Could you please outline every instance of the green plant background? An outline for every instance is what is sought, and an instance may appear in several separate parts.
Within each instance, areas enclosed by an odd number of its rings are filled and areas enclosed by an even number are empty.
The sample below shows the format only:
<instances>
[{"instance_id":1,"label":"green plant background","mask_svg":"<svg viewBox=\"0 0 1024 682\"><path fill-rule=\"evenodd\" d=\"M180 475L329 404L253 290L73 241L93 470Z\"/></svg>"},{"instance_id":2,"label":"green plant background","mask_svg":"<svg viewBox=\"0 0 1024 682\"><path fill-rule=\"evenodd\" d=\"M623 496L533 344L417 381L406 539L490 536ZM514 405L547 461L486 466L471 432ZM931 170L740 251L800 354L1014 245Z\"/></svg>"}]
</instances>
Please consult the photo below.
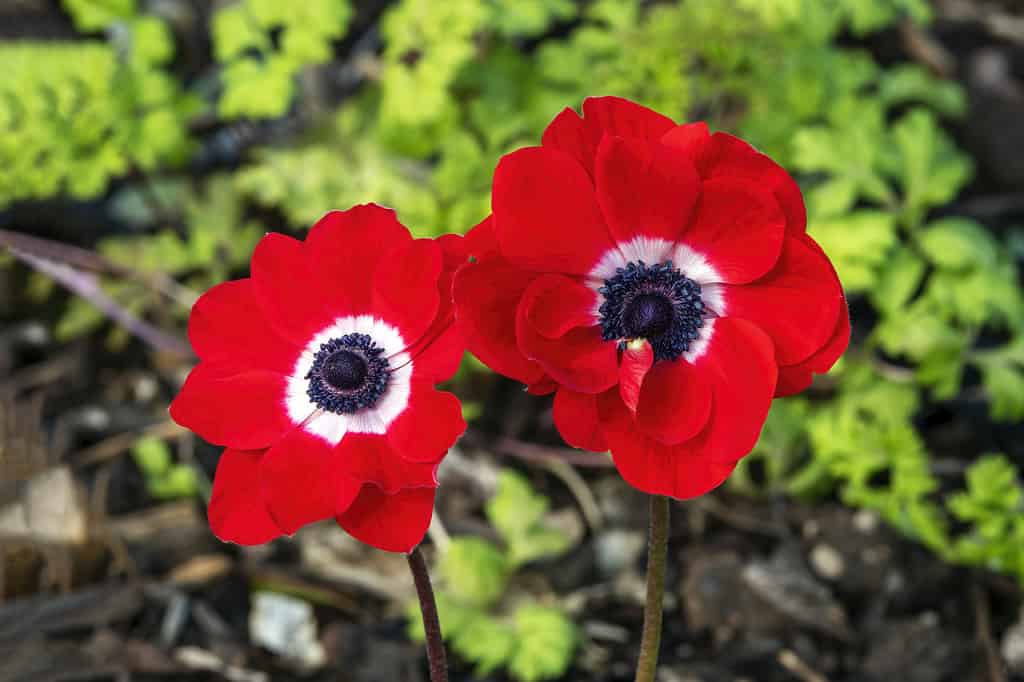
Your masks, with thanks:
<instances>
[{"instance_id":1,"label":"green plant background","mask_svg":"<svg viewBox=\"0 0 1024 682\"><path fill-rule=\"evenodd\" d=\"M565 106L577 107L587 95L612 94L635 99L679 120L697 116L744 137L791 170L804 188L811 232L835 262L854 310L855 338L848 355L806 396L777 402L757 449L730 481L732 489L752 495L785 494L812 500L834 495L850 506L870 509L950 562L984 566L1024 580L1024 503L1019 471L1000 453L984 454L959 477L940 476L918 426L922 408L980 394L993 423L1024 419L1024 309L1018 269L1024 232L998 238L989 227L943 210L972 178L973 166L942 126L966 112L962 90L909 62L881 66L864 50L842 46L902 23L930 21L926 0L593 0L400 0L387 6L379 25L380 49L339 56L338 45L358 45L349 0L239 1L218 8L207 27L217 68L213 82L182 77L172 23L131 0L63 0L82 37L59 43L18 41L0 45L0 127L0 206L55 197L108 198L135 233L104 240L98 249L112 260L170 276L196 291L244 270L251 248L265 229L303 231L326 210L372 200L393 207L418 236L465 231L487 214L490 173L503 152L538 141L545 124ZM489 616L495 594L525 558L521 534L538 528L508 530L492 507L491 521L501 532L503 547L459 539L442 561L443 573L473 593L444 592L442 601L455 649L486 671L505 664L523 681L556 676L569 657L546 661L529 654L527 631L572 641L572 627L534 603ZM197 121L262 123L291 117L305 120L301 137L255 145L237 167L193 178L188 171L204 144L193 131ZM135 314L182 328L187 309L167 311L152 293L113 278L103 284L113 297ZM57 330L62 339L102 331L113 345L127 340L84 300L72 299ZM151 487L165 494L194 489L151 442L137 448L136 458L153 463ZM338 99L316 100L316 76L332 69L355 71L359 85ZM458 618L489 634L485 651L470 637L460 644ZM40 300L53 288L40 275L30 287Z\"/></svg>"}]
</instances>

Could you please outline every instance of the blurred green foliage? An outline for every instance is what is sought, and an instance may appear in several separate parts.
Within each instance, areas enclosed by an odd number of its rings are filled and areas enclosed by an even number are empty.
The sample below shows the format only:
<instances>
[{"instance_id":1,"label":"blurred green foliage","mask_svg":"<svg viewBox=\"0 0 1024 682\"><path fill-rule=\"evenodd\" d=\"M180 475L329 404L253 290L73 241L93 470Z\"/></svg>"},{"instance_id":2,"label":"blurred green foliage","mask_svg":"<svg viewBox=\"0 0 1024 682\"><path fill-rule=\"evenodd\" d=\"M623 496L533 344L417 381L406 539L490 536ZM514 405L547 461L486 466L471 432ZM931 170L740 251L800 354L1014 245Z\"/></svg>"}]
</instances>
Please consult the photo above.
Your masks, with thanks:
<instances>
[{"instance_id":1,"label":"blurred green foliage","mask_svg":"<svg viewBox=\"0 0 1024 682\"><path fill-rule=\"evenodd\" d=\"M86 38L66 43L19 42L0 46L0 59L7 67L0 83L0 204L65 195L90 199L118 189L108 198L134 231L101 242L104 255L154 275L168 275L197 291L243 271L252 246L265 229L302 231L327 210L370 200L392 205L418 237L465 231L488 214L491 172L503 152L537 142L548 120L589 95L621 94L680 120L696 117L743 136L794 172L806 193L811 233L832 257L857 312L856 337L847 357L805 397L777 401L756 452L742 463L729 485L750 493L779 492L811 499L836 493L847 504L870 509L951 561L983 565L1024 578L1020 474L1009 461L993 453L956 476L938 475L919 426L924 409L980 396L994 422L1024 419L1024 311L1018 263L1024 252L1019 234L1002 241L986 226L956 215L948 207L972 176L972 163L945 131L945 123L965 113L965 97L958 87L910 63L878 64L859 40L904 20L928 22L927 0L527 0L395 0L378 21L381 49L347 57L337 47L362 41L349 33L357 3L339 0L292 3L252 0L220 3L208 27L218 88L204 104L199 82L179 78L169 25L131 0L65 0L64 6ZM444 572L474 574L444 598L455 648L487 670L506 665L523 679L539 679L545 657L527 649L516 618L491 619L519 565L560 546L541 523L544 503L506 480L502 496L487 509L504 545L458 539L443 561ZM313 74L347 69L362 74L364 82L338 105L312 109L313 125L286 146L259 146L236 171L185 179L177 170L197 149L189 125L200 116L222 124L239 117L275 119L316 98ZM106 281L107 291L129 310L173 326L187 313L134 283ZM59 329L63 338L95 329L102 318L84 302L74 301ZM508 516L502 503L523 513Z\"/></svg>"},{"instance_id":2,"label":"blurred green foliage","mask_svg":"<svg viewBox=\"0 0 1024 682\"><path fill-rule=\"evenodd\" d=\"M530 595L510 588L518 569L531 561L558 556L569 549L569 538L544 522L549 500L534 491L524 477L510 470L503 470L499 477L497 492L486 505L485 514L502 541L500 546L478 537L469 536L452 539L438 561L440 582L436 597L444 636L459 655L475 664L477 674L483 677L504 666L515 679L529 682L562 677L572 662L578 639L576 628L559 607L540 603ZM410 604L407 613L410 636L423 641L424 632L418 604Z\"/></svg>"},{"instance_id":3,"label":"blurred green foliage","mask_svg":"<svg viewBox=\"0 0 1024 682\"><path fill-rule=\"evenodd\" d=\"M199 481L195 470L191 466L174 463L170 449L164 441L150 437L145 437L138 440L132 448L132 457L144 476L147 491L156 499L170 499L196 496L199 492Z\"/></svg>"}]
</instances>

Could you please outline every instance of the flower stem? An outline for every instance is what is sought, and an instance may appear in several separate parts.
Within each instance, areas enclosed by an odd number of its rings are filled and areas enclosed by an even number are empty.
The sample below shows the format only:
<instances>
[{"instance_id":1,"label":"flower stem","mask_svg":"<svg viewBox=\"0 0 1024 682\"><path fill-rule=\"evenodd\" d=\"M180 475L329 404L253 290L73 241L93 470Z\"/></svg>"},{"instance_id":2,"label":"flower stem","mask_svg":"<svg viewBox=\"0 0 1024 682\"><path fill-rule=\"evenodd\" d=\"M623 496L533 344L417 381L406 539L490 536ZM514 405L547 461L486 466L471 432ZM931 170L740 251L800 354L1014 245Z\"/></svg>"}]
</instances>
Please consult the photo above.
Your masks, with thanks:
<instances>
[{"instance_id":1,"label":"flower stem","mask_svg":"<svg viewBox=\"0 0 1024 682\"><path fill-rule=\"evenodd\" d=\"M635 680L639 682L654 682L661 637L669 520L669 502L666 497L654 495L650 500L650 523L647 570L646 601L641 645Z\"/></svg>"},{"instance_id":2,"label":"flower stem","mask_svg":"<svg viewBox=\"0 0 1024 682\"><path fill-rule=\"evenodd\" d=\"M447 682L448 678L446 657L435 599L425 559L417 545L407 556L408 561L413 577L420 604L420 608L423 619L431 682Z\"/></svg>"}]
</instances>

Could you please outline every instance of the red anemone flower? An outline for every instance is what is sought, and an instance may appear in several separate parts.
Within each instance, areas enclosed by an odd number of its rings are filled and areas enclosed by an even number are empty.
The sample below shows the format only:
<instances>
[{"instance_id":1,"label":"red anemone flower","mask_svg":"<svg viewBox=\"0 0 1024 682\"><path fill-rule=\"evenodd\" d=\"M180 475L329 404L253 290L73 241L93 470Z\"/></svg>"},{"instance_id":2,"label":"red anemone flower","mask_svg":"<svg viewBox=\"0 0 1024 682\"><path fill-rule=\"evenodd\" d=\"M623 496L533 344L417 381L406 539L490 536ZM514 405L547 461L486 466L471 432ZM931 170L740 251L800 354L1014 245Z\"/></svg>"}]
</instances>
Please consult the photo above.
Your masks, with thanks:
<instances>
[{"instance_id":1,"label":"red anemone flower","mask_svg":"<svg viewBox=\"0 0 1024 682\"><path fill-rule=\"evenodd\" d=\"M194 306L189 323L189 337L200 360L169 409L174 420L214 444L226 446L217 468L209 510L210 525L218 538L243 544L260 544L312 522L333 517L351 535L382 550L408 551L423 539L432 514L438 464L465 427L458 399L434 385L453 376L465 346L454 327L450 291L454 269L460 262L462 239L452 236L436 240L414 240L392 211L370 204L329 213L312 227L304 242L274 232L264 236L253 253L250 278L220 284L204 294Z\"/></svg>"},{"instance_id":2,"label":"red anemone flower","mask_svg":"<svg viewBox=\"0 0 1024 682\"><path fill-rule=\"evenodd\" d=\"M703 494L721 483L756 443L773 397L799 392L811 384L812 374L828 371L847 346L850 328L844 296L832 264L807 232L805 210L798 186L782 168L741 140L723 133L710 134L705 123L678 125L660 114L621 98L587 98L582 117L567 108L546 128L541 146L518 150L502 158L493 177L492 215L466 236L475 261L457 272L454 288L457 319L471 351L498 372L526 383L533 394L556 392L553 417L562 437L574 447L610 452L625 480L641 490L683 499Z\"/></svg>"}]
</instances>

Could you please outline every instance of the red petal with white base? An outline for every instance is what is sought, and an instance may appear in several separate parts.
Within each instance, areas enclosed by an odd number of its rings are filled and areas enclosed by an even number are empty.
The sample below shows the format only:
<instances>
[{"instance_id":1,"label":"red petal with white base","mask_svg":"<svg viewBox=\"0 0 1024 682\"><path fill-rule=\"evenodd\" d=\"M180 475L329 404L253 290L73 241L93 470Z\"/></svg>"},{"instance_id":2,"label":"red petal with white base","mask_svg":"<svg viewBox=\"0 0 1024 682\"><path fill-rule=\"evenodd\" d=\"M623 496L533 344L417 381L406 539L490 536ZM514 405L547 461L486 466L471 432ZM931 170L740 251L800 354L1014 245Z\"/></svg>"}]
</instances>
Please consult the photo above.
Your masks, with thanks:
<instances>
[{"instance_id":1,"label":"red petal with white base","mask_svg":"<svg viewBox=\"0 0 1024 682\"><path fill-rule=\"evenodd\" d=\"M374 204L363 204L344 211L330 211L311 228L304 243L311 267L326 286L315 294L335 316L373 312L372 295L373 276L386 251L382 246L396 247L411 242L411 237L407 229L399 223L394 211Z\"/></svg>"},{"instance_id":2,"label":"red petal with white base","mask_svg":"<svg viewBox=\"0 0 1024 682\"><path fill-rule=\"evenodd\" d=\"M544 275L534 281L530 288L540 291L531 300L531 304L526 312L529 321L538 332L549 339L558 339L574 328L594 326L598 323L594 313L597 304L597 295L595 291L570 278L559 275Z\"/></svg>"},{"instance_id":3,"label":"red petal with white base","mask_svg":"<svg viewBox=\"0 0 1024 682\"><path fill-rule=\"evenodd\" d=\"M627 242L637 236L645 236L674 241L688 223L700 193L701 181L691 161L683 154L657 143L606 136L598 147L596 163L596 179L597 197L612 235L618 242Z\"/></svg>"},{"instance_id":4,"label":"red petal with white base","mask_svg":"<svg viewBox=\"0 0 1024 682\"><path fill-rule=\"evenodd\" d=\"M666 445L646 435L637 428L628 409L622 402L616 391L609 391L598 397L598 407L614 462L619 472L630 485L650 494L663 495L682 500L697 497L712 490L725 481L736 465L722 462L692 452L685 443L678 445Z\"/></svg>"},{"instance_id":5,"label":"red petal with white base","mask_svg":"<svg viewBox=\"0 0 1024 682\"><path fill-rule=\"evenodd\" d=\"M804 235L800 238L787 238L781 255L773 270L761 279L746 285L721 285L728 316L742 318L755 323L772 338L779 365L790 365L798 363L808 358L827 343L835 330L843 301L842 291L827 258L807 244L808 237Z\"/></svg>"},{"instance_id":6,"label":"red petal with white base","mask_svg":"<svg viewBox=\"0 0 1024 682\"><path fill-rule=\"evenodd\" d=\"M456 311L456 321L470 351L496 372L530 385L542 378L544 372L540 366L523 355L516 344L514 333L517 307L524 292L537 276L509 264L499 257L464 266L456 273L453 289Z\"/></svg>"},{"instance_id":7,"label":"red petal with white base","mask_svg":"<svg viewBox=\"0 0 1024 682\"><path fill-rule=\"evenodd\" d=\"M412 381L410 388L409 406L389 426L387 437L391 444L405 459L415 462L437 463L466 429L459 400L451 393L436 390L432 382Z\"/></svg>"},{"instance_id":8,"label":"red petal with white base","mask_svg":"<svg viewBox=\"0 0 1024 682\"><path fill-rule=\"evenodd\" d=\"M680 242L706 258L718 273L720 281L730 283L746 283L761 277L775 265L781 251L785 227L785 219L777 202L772 195L750 183L735 179L718 179L705 182L692 223L681 235Z\"/></svg>"},{"instance_id":9,"label":"red petal with white base","mask_svg":"<svg viewBox=\"0 0 1024 682\"><path fill-rule=\"evenodd\" d=\"M382 550L394 552L409 552L422 541L429 527L432 516L435 493L434 488L419 488L402 490L394 494L387 494L376 486L366 484L350 507L336 518L338 524L347 532L358 540Z\"/></svg>"},{"instance_id":10,"label":"red petal with white base","mask_svg":"<svg viewBox=\"0 0 1024 682\"><path fill-rule=\"evenodd\" d=\"M373 306L374 313L399 329L406 343L410 345L417 343L433 322L438 311L440 300L437 283L442 267L442 255L440 247L433 240L419 239L391 250L377 267L374 277Z\"/></svg>"},{"instance_id":11,"label":"red petal with white base","mask_svg":"<svg viewBox=\"0 0 1024 682\"><path fill-rule=\"evenodd\" d=\"M702 430L711 415L713 398L712 388L705 375L685 359L681 358L675 361L658 363L647 376L639 395L639 409L635 410L637 426L649 436L667 444L677 444L692 438Z\"/></svg>"},{"instance_id":12,"label":"red petal with white base","mask_svg":"<svg viewBox=\"0 0 1024 682\"><path fill-rule=\"evenodd\" d=\"M285 404L286 379L282 374L261 370L240 372L201 363L192 370L180 392L169 407L170 415L175 422L195 432L210 443L241 449L258 449L270 446L294 427L287 415Z\"/></svg>"},{"instance_id":13,"label":"red petal with white base","mask_svg":"<svg viewBox=\"0 0 1024 682\"><path fill-rule=\"evenodd\" d=\"M606 389L618 382L616 343L602 340L600 328L596 326L573 329L558 339L551 339L541 334L531 322L530 314L537 300L542 299L552 290L559 290L561 278L548 276L535 280L524 293L517 310L515 332L519 348L526 357L537 362L555 381L574 390L589 393L596 393Z\"/></svg>"},{"instance_id":14,"label":"red petal with white base","mask_svg":"<svg viewBox=\"0 0 1024 682\"><path fill-rule=\"evenodd\" d=\"M268 451L259 464L259 475L261 494L270 515L285 533L291 534L304 525L335 516L347 509L359 492L361 483L345 475L340 466L338 453L325 441L298 427Z\"/></svg>"},{"instance_id":15,"label":"red petal with white base","mask_svg":"<svg viewBox=\"0 0 1024 682\"><path fill-rule=\"evenodd\" d=\"M579 393L563 387L556 393L553 406L553 420L561 436L570 446L597 452L605 452L608 448L598 416L597 407L597 396L593 394Z\"/></svg>"},{"instance_id":16,"label":"red petal with white base","mask_svg":"<svg viewBox=\"0 0 1024 682\"><path fill-rule=\"evenodd\" d=\"M312 267L302 242L278 233L268 233L257 245L252 258L251 266L252 280L256 296L268 319L277 332L297 345L304 346L314 334L324 328L336 317L324 304L322 293L327 286Z\"/></svg>"},{"instance_id":17,"label":"red petal with white base","mask_svg":"<svg viewBox=\"0 0 1024 682\"><path fill-rule=\"evenodd\" d=\"M421 463L408 460L392 444L386 435L347 433L335 450L343 470L351 477L362 482L375 484L390 493L409 487L433 487L437 485L436 473L437 463ZM443 456L443 451L437 459Z\"/></svg>"},{"instance_id":18,"label":"red petal with white base","mask_svg":"<svg viewBox=\"0 0 1024 682\"><path fill-rule=\"evenodd\" d=\"M191 343L197 355L204 361L241 370L264 369L286 374L291 372L302 349L275 332L258 302L250 278L221 283L204 293L193 306L189 320L188 332Z\"/></svg>"},{"instance_id":19,"label":"red petal with white base","mask_svg":"<svg viewBox=\"0 0 1024 682\"><path fill-rule=\"evenodd\" d=\"M619 365L619 388L620 396L627 407L632 413L636 413L643 385L646 377L654 362L654 354L650 343L645 339L630 341L622 352Z\"/></svg>"},{"instance_id":20,"label":"red petal with white base","mask_svg":"<svg viewBox=\"0 0 1024 682\"><path fill-rule=\"evenodd\" d=\"M223 541L246 545L256 545L265 543L283 534L263 504L259 481L259 464L264 451L246 451L227 448L222 454L218 463L207 513L212 532Z\"/></svg>"},{"instance_id":21,"label":"red petal with white base","mask_svg":"<svg viewBox=\"0 0 1024 682\"><path fill-rule=\"evenodd\" d=\"M582 275L588 273L613 245L596 200L591 182L585 171L569 156L562 152L544 147L519 149L502 158L495 171L492 198L495 231L503 256L517 266L535 271Z\"/></svg>"},{"instance_id":22,"label":"red petal with white base","mask_svg":"<svg viewBox=\"0 0 1024 682\"><path fill-rule=\"evenodd\" d=\"M733 177L745 179L756 183L774 194L786 216L787 234L794 236L804 233L806 229L806 211L799 186L782 167L744 141L731 135L719 132L711 135L703 122L677 126L665 134L661 139L664 144L680 149L692 158L702 178L707 179Z\"/></svg>"}]
</instances>

